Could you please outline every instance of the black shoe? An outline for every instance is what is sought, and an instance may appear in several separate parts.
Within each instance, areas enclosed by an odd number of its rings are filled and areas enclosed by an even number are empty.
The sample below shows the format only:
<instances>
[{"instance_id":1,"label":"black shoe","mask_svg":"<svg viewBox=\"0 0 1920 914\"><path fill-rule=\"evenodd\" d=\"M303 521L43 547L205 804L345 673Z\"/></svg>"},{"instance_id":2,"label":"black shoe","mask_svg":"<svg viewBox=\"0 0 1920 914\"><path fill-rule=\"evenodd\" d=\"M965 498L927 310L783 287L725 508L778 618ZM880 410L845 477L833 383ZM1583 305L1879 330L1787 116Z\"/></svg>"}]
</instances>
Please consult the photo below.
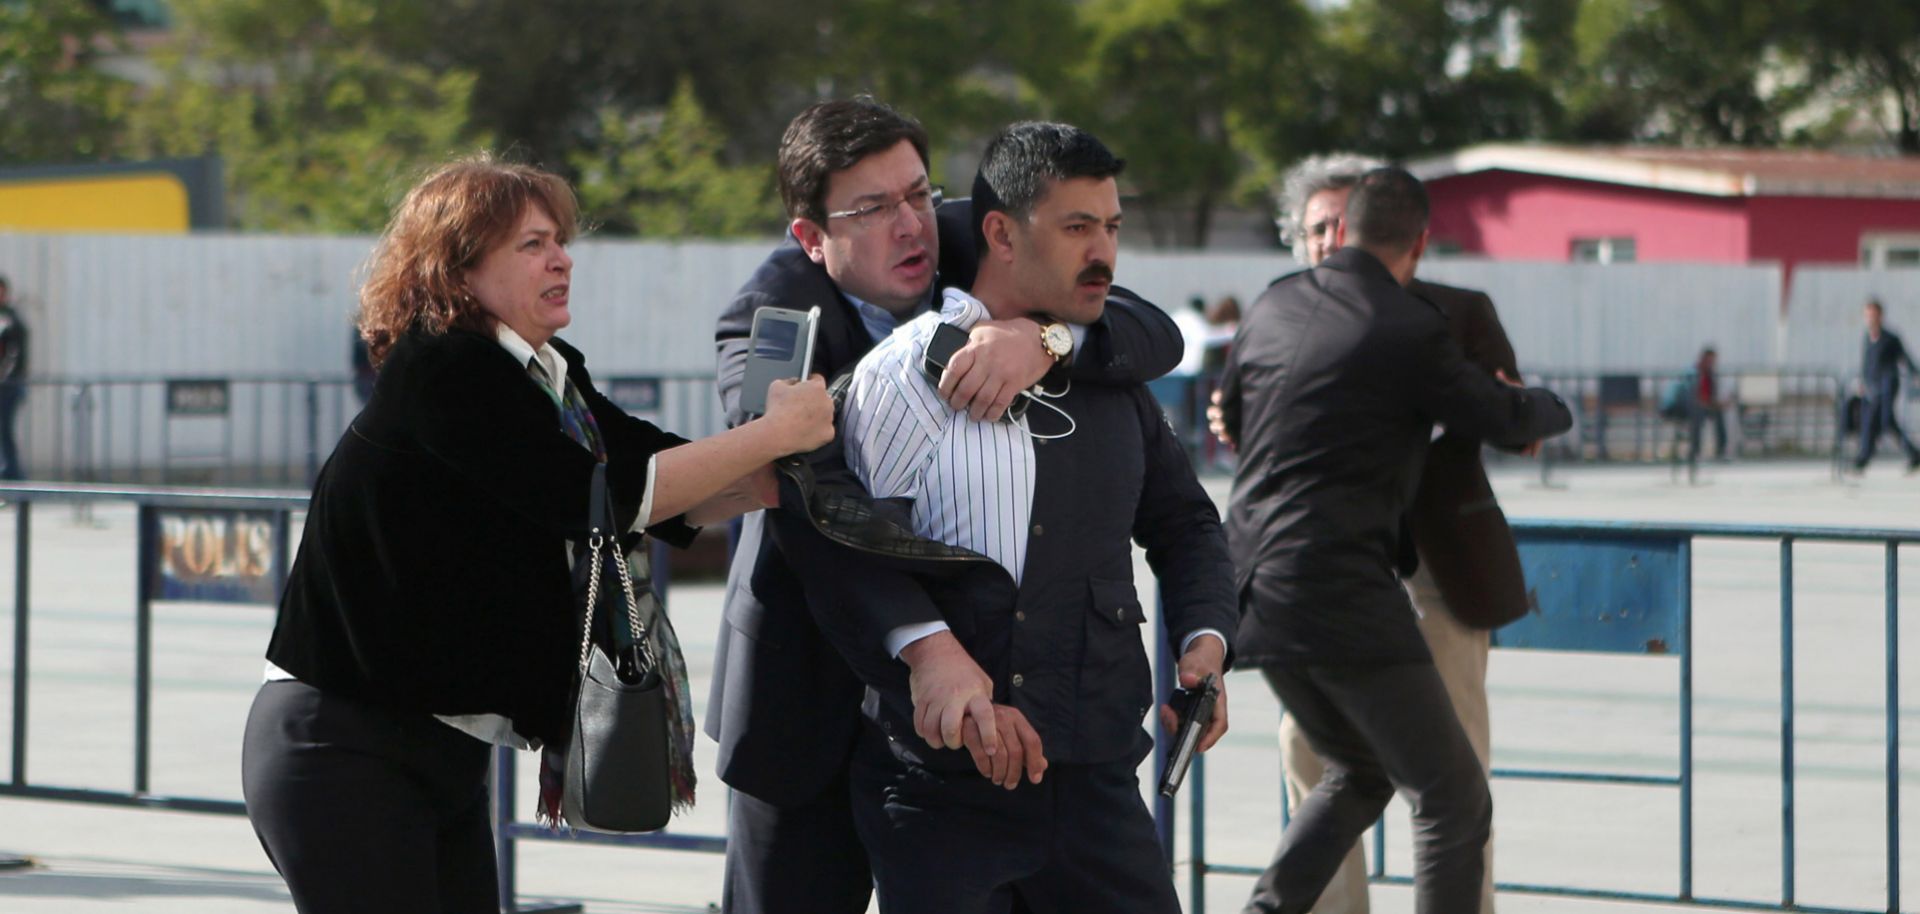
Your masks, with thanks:
<instances>
[{"instance_id":1,"label":"black shoe","mask_svg":"<svg viewBox=\"0 0 1920 914\"><path fill-rule=\"evenodd\" d=\"M1920 470L1920 453L1910 455L1907 463L1906 472L1910 476Z\"/></svg>"}]
</instances>

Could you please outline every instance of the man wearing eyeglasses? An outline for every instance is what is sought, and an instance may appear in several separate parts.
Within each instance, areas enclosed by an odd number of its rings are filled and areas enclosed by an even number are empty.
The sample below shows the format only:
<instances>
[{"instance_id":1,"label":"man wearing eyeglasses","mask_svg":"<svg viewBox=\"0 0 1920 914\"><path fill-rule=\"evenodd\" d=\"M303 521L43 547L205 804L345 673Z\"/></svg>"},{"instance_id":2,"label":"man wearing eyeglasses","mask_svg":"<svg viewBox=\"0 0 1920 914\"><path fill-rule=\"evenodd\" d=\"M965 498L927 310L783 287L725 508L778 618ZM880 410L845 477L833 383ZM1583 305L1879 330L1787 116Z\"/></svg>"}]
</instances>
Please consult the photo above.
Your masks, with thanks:
<instances>
[{"instance_id":1,"label":"man wearing eyeglasses","mask_svg":"<svg viewBox=\"0 0 1920 914\"><path fill-rule=\"evenodd\" d=\"M802 512L777 509L744 518L730 574L706 730L719 744L718 771L733 789L723 907L748 914L865 912L873 889L868 857L854 830L847 775L861 720L862 685L816 625L817 602L931 605L919 580L823 537ZM718 390L730 422L740 422L739 399L753 312L759 307L820 308L813 367L830 378L853 364L898 325L932 308L935 285L968 285L973 271L968 206L942 203L927 173L927 136L916 121L869 97L818 103L795 116L782 139L778 168L781 194L790 218L790 237L765 260L720 315ZM1182 349L1178 330L1161 311L1116 289L1102 318L1080 328L1022 317L976 324L938 389L946 405L990 422L1057 364L1080 383L1121 384L1149 381L1177 365ZM915 670L916 698L933 721L958 718L991 699L992 683L980 671L942 657Z\"/></svg>"},{"instance_id":2,"label":"man wearing eyeglasses","mask_svg":"<svg viewBox=\"0 0 1920 914\"><path fill-rule=\"evenodd\" d=\"M947 570L924 575L935 613L909 601L827 605L821 627L867 685L866 718L850 775L855 822L868 847L883 914L988 914L1013 910L1177 914L1180 906L1136 774L1152 742L1141 723L1153 715L1153 690L1141 627L1147 620L1135 586L1132 545L1139 543L1162 586L1161 623L1179 655L1179 677L1189 689L1225 671L1228 629L1237 619L1225 542L1215 508L1146 385L1086 385L1051 371L1022 418L984 422L943 409L936 383L942 340L987 320L1042 313L1097 324L1108 305L1122 217L1117 178L1124 164L1095 137L1066 124L1027 122L1008 127L988 143L972 190L979 271L971 289L944 288L938 312L918 315L876 346L853 371L839 418L846 464L874 497L901 508L907 530L957 551ZM988 691L950 717L931 714L927 670L950 664L988 683ZM1227 727L1224 687L1197 751L1205 751ZM997 731L1001 751L984 765L974 742Z\"/></svg>"}]
</instances>

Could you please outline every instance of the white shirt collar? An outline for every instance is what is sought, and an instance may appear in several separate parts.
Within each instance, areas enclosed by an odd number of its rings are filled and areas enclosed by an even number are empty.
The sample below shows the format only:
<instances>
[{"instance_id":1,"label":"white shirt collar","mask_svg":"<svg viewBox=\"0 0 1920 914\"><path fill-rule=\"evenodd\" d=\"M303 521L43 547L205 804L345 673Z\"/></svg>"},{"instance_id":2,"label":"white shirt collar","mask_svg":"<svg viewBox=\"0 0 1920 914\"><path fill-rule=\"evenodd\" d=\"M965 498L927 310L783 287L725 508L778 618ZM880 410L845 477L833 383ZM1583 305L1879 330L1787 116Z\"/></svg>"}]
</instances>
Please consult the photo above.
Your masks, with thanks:
<instances>
[{"instance_id":1,"label":"white shirt collar","mask_svg":"<svg viewBox=\"0 0 1920 914\"><path fill-rule=\"evenodd\" d=\"M496 322L496 338L502 348L514 356L519 364L526 365L530 359L536 359L548 376L549 382L556 392L564 392L564 384L552 384L556 379L564 383L569 367L567 361L550 343L543 343L537 350L527 341L503 322Z\"/></svg>"}]
</instances>

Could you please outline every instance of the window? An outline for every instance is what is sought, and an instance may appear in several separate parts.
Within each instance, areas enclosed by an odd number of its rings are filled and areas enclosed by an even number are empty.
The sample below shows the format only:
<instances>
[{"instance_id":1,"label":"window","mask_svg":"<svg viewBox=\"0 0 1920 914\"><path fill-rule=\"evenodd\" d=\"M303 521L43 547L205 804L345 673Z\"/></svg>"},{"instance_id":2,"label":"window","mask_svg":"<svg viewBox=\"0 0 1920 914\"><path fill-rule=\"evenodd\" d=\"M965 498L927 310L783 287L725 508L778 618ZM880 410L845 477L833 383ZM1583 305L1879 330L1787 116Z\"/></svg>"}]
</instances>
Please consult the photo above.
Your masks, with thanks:
<instances>
[{"instance_id":1,"label":"window","mask_svg":"<svg viewBox=\"0 0 1920 914\"><path fill-rule=\"evenodd\" d=\"M1910 233L1867 233L1862 236L1860 251L1860 265L1865 268L1910 269L1920 268L1920 234Z\"/></svg>"},{"instance_id":2,"label":"window","mask_svg":"<svg viewBox=\"0 0 1920 914\"><path fill-rule=\"evenodd\" d=\"M1576 238L1570 244L1570 260L1574 262L1606 264L1635 262L1636 258L1636 245L1633 237L1606 237L1602 238Z\"/></svg>"}]
</instances>

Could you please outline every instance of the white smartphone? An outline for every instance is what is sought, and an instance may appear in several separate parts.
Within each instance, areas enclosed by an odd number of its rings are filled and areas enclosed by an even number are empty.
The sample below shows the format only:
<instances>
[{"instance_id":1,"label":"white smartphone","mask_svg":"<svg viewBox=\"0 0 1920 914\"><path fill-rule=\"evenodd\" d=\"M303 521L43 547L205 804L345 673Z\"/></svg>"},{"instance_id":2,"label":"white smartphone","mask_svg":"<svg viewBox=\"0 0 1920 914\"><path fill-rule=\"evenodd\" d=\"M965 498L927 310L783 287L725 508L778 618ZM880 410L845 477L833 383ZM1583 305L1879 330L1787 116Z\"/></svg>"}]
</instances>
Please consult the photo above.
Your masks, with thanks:
<instances>
[{"instance_id":1,"label":"white smartphone","mask_svg":"<svg viewBox=\"0 0 1920 914\"><path fill-rule=\"evenodd\" d=\"M767 307L758 308L754 315L741 396L742 412L756 417L765 413L768 388L772 382L785 379L802 380L809 377L820 309L816 306L806 311Z\"/></svg>"}]
</instances>

